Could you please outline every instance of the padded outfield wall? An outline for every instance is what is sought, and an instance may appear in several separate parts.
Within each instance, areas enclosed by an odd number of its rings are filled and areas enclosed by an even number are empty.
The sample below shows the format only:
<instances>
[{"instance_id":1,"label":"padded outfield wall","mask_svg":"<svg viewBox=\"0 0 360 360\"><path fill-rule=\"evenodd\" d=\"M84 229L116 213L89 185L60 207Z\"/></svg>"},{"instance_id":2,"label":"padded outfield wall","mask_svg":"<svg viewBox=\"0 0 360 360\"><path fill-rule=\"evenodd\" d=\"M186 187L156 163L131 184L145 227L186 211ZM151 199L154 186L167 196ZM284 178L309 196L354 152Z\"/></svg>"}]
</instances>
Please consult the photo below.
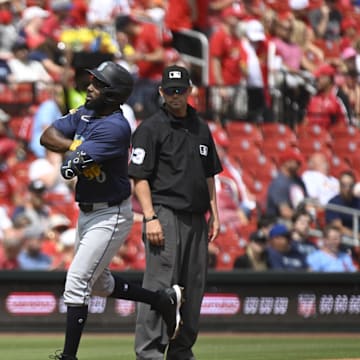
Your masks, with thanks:
<instances>
[{"instance_id":1,"label":"padded outfield wall","mask_svg":"<svg viewBox=\"0 0 360 360\"><path fill-rule=\"evenodd\" d=\"M336 274L268 272L260 273L234 271L232 272L210 272L206 292L202 306L201 331L274 332L295 331L320 332L339 332L343 331L360 332L360 273ZM65 308L62 297L65 276L64 272L2 271L0 275L0 332L16 331L20 332L31 331L63 331L65 322ZM90 314L88 318L87 331L96 332L134 332L136 306L130 301L93 297L89 306ZM142 273L124 272L123 276L132 281L141 283Z\"/></svg>"}]
</instances>

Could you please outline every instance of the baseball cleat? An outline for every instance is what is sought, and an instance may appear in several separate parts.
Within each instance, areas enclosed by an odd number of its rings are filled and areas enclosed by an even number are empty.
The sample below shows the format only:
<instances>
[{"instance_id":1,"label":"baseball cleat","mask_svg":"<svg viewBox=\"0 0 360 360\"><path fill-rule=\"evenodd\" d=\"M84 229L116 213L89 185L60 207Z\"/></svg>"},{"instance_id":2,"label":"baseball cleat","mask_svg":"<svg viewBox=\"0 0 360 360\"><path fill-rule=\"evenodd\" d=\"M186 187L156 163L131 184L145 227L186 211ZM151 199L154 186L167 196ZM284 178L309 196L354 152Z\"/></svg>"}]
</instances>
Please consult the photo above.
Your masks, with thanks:
<instances>
[{"instance_id":1,"label":"baseball cleat","mask_svg":"<svg viewBox=\"0 0 360 360\"><path fill-rule=\"evenodd\" d=\"M182 303L184 302L183 293L184 288L174 284L171 288L167 288L159 291L160 300L158 310L167 326L167 333L170 340L175 339L178 334L180 329L180 325L182 324L180 310Z\"/></svg>"},{"instance_id":2,"label":"baseball cleat","mask_svg":"<svg viewBox=\"0 0 360 360\"><path fill-rule=\"evenodd\" d=\"M79 360L76 357L67 355L60 352L62 350L57 350L54 355L50 355L49 358L49 359L56 360Z\"/></svg>"}]
</instances>

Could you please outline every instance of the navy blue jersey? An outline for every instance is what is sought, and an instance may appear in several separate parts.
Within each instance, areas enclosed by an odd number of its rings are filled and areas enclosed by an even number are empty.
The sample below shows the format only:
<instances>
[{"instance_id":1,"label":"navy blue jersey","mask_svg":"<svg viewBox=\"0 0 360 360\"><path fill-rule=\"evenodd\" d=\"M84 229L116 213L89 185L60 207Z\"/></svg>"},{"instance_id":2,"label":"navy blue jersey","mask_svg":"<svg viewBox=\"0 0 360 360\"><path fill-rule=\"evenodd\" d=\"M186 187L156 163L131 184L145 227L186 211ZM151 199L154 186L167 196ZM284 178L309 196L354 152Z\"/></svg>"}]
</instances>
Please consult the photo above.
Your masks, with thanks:
<instances>
[{"instance_id":1,"label":"navy blue jersey","mask_svg":"<svg viewBox=\"0 0 360 360\"><path fill-rule=\"evenodd\" d=\"M97 202L120 202L130 196L130 185L128 177L128 161L131 132L130 126L120 110L112 114L105 116L96 116L93 110L89 110L84 107L79 107L54 122L53 126L67 138L78 140L80 144L76 150L84 150L100 167L100 175L92 179L87 178L83 175L79 175L76 187L76 201L92 203Z\"/></svg>"}]
</instances>

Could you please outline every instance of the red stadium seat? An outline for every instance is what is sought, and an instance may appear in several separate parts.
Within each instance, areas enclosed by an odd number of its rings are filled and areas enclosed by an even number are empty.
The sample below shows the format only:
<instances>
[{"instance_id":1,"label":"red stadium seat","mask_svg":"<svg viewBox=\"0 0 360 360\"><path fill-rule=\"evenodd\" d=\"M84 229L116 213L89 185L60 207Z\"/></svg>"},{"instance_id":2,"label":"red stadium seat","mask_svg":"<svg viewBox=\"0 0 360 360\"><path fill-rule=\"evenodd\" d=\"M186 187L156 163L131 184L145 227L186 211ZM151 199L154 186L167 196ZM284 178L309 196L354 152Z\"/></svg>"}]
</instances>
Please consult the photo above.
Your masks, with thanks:
<instances>
[{"instance_id":1,"label":"red stadium seat","mask_svg":"<svg viewBox=\"0 0 360 360\"><path fill-rule=\"evenodd\" d=\"M316 152L320 152L326 155L328 158L332 156L332 152L330 146L325 142L320 139L316 139L309 137L307 138L303 138L299 140L298 147L300 150L303 156L307 159L314 153Z\"/></svg>"},{"instance_id":2,"label":"red stadium seat","mask_svg":"<svg viewBox=\"0 0 360 360\"><path fill-rule=\"evenodd\" d=\"M334 143L342 139L347 139L347 140L360 142L360 131L357 127L350 125L344 124L340 123L342 124L337 124L330 127L329 132L331 135L333 139Z\"/></svg>"},{"instance_id":3,"label":"red stadium seat","mask_svg":"<svg viewBox=\"0 0 360 360\"><path fill-rule=\"evenodd\" d=\"M241 122L231 121L226 124L225 128L228 134L229 138L231 142L235 139L241 138L259 145L263 142L263 137L261 131L257 126L247 122Z\"/></svg>"},{"instance_id":4,"label":"red stadium seat","mask_svg":"<svg viewBox=\"0 0 360 360\"><path fill-rule=\"evenodd\" d=\"M329 146L331 146L332 142L332 138L330 132L329 134L328 130L316 124L312 125L306 125L308 124L304 125L301 125L297 127L296 132L298 140L298 145L299 147L301 142L304 138L305 140L310 138L321 142L328 145Z\"/></svg>"},{"instance_id":5,"label":"red stadium seat","mask_svg":"<svg viewBox=\"0 0 360 360\"><path fill-rule=\"evenodd\" d=\"M294 145L298 144L297 143L297 138L295 132L288 126L284 124L280 123L265 123L261 125L261 129L263 136L264 140L277 139L285 139L285 138Z\"/></svg>"}]
</instances>

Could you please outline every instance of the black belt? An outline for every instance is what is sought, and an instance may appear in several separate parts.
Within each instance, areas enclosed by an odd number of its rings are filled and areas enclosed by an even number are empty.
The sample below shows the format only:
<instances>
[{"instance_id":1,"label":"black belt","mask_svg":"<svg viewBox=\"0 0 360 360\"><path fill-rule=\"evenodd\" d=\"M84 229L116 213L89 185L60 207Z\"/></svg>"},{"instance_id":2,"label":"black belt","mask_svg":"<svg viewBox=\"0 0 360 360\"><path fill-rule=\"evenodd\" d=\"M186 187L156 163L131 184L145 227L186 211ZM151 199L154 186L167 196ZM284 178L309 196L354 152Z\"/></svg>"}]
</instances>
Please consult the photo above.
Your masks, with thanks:
<instances>
[{"instance_id":1,"label":"black belt","mask_svg":"<svg viewBox=\"0 0 360 360\"><path fill-rule=\"evenodd\" d=\"M89 212L103 209L117 205L118 205L122 202L118 201L115 201L117 202L107 202L89 203L80 203L78 204L80 209L84 212Z\"/></svg>"}]
</instances>

